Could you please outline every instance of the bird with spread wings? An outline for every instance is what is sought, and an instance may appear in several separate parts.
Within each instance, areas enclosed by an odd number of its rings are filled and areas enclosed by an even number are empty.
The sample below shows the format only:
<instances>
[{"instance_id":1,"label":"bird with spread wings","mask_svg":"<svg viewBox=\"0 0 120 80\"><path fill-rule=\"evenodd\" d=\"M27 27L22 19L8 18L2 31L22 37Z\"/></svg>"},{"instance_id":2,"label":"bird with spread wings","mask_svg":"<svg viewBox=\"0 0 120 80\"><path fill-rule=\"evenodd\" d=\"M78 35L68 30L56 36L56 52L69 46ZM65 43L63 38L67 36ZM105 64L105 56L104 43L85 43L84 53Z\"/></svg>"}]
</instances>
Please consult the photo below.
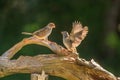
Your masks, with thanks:
<instances>
[{"instance_id":1,"label":"bird with spread wings","mask_svg":"<svg viewBox=\"0 0 120 80\"><path fill-rule=\"evenodd\" d=\"M76 47L78 47L83 39L85 38L88 32L88 27L87 26L83 27L81 23L77 21L75 21L72 26L72 29L70 35L67 31L63 31L61 32L63 36L63 43L68 50L71 51L76 52Z\"/></svg>"}]
</instances>

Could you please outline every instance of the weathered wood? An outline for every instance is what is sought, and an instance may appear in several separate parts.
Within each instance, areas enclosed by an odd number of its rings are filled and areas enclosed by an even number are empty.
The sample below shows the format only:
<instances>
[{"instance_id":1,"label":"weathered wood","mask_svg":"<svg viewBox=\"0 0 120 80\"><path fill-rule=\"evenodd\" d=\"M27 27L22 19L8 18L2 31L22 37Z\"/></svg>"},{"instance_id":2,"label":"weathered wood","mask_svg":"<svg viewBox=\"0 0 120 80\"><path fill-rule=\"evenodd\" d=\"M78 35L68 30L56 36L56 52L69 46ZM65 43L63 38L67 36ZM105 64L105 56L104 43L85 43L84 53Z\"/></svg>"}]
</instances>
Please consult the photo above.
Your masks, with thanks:
<instances>
[{"instance_id":1,"label":"weathered wood","mask_svg":"<svg viewBox=\"0 0 120 80\"><path fill-rule=\"evenodd\" d=\"M73 53L70 51L69 51L61 46L54 42L53 42L46 40L41 40L33 36L32 37L23 39L23 40L16 44L2 55L1 57L0 55L0 77L6 77L4 76L20 73L29 73L32 75L34 75L34 73L38 75L38 77L41 73L43 69L48 75L58 76L64 78L68 80L116 80L120 79L118 78L111 73L104 69L97 63L93 60L87 61L85 59L79 58L77 53ZM25 46L30 44L35 44L45 46L52 50L55 53L53 54L48 54L33 56L34 57L28 56L21 56L17 59L15 60L10 60L15 54Z\"/></svg>"},{"instance_id":2,"label":"weathered wood","mask_svg":"<svg viewBox=\"0 0 120 80\"><path fill-rule=\"evenodd\" d=\"M62 77L68 80L82 80L80 79L85 80L117 80L115 76L109 72L105 70L101 67L100 66L96 66L97 63L86 61L81 59L73 60L72 57L60 57L54 54L55 55L50 54L48 55L40 55L32 57L28 56L22 56L20 57L16 60L10 60L0 59L0 77L4 77L8 75L19 73L41 73L42 69L43 71L44 69L47 74L57 76Z\"/></svg>"},{"instance_id":3,"label":"weathered wood","mask_svg":"<svg viewBox=\"0 0 120 80\"><path fill-rule=\"evenodd\" d=\"M30 44L34 44L41 45L47 47L57 54L60 55L68 55L72 52L70 52L61 46L54 42L49 41L45 40L41 40L35 37L29 37L31 38L26 38L21 41L8 50L4 53L3 53L2 57L4 57L10 59L23 47Z\"/></svg>"}]
</instances>

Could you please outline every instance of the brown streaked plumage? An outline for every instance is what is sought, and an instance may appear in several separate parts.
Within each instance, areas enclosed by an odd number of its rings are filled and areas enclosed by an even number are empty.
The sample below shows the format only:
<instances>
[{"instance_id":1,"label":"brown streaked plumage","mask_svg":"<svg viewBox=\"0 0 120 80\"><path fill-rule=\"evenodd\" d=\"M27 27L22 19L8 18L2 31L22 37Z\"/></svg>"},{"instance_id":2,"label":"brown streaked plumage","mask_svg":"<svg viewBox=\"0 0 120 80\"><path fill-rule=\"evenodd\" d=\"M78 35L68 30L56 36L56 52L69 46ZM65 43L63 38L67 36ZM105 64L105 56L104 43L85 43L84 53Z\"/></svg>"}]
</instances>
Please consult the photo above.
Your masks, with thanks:
<instances>
[{"instance_id":1,"label":"brown streaked plumage","mask_svg":"<svg viewBox=\"0 0 120 80\"><path fill-rule=\"evenodd\" d=\"M73 53L76 49L76 48L72 46L72 42L73 44L72 39L71 41L69 35L67 31L62 31L61 33L63 37L63 43L65 46L69 51L73 51Z\"/></svg>"},{"instance_id":2,"label":"brown streaked plumage","mask_svg":"<svg viewBox=\"0 0 120 80\"><path fill-rule=\"evenodd\" d=\"M73 27L71 32L70 35L70 39L74 42L71 44L75 47L78 47L83 39L85 38L88 32L88 27L87 26L83 27L81 23L77 21L75 21L72 26Z\"/></svg>"},{"instance_id":3,"label":"brown streaked plumage","mask_svg":"<svg viewBox=\"0 0 120 80\"><path fill-rule=\"evenodd\" d=\"M61 33L63 37L63 43L68 50L71 50L72 44L70 43L72 43L69 37L69 35L67 31L62 31Z\"/></svg>"},{"instance_id":4,"label":"brown streaked plumage","mask_svg":"<svg viewBox=\"0 0 120 80\"><path fill-rule=\"evenodd\" d=\"M49 23L48 25L43 28L36 31L32 33L25 32L21 32L23 33L21 34L32 35L38 38L39 39L47 39L48 37L51 33L53 28L55 28L55 24L53 23Z\"/></svg>"},{"instance_id":5,"label":"brown streaked plumage","mask_svg":"<svg viewBox=\"0 0 120 80\"><path fill-rule=\"evenodd\" d=\"M68 50L72 51L76 51L76 47L78 47L83 39L85 38L88 32L88 27L87 26L83 27L82 28L82 24L80 22L76 21L75 21L72 26L72 29L70 35L68 35L70 34L66 31L61 32L63 36L63 43Z\"/></svg>"}]
</instances>

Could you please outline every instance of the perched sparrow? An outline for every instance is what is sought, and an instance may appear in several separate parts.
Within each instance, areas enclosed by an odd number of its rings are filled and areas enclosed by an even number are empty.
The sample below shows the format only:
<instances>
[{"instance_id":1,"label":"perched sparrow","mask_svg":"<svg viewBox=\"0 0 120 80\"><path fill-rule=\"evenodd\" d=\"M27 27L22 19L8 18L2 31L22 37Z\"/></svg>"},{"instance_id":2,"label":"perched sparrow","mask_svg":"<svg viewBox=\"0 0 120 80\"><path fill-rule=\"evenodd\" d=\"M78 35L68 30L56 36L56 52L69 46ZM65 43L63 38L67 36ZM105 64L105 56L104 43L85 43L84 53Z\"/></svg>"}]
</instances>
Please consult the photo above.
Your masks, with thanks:
<instances>
[{"instance_id":1,"label":"perched sparrow","mask_svg":"<svg viewBox=\"0 0 120 80\"><path fill-rule=\"evenodd\" d=\"M55 24L54 23L50 23L45 27L32 33L25 32L21 32L23 33L21 34L32 35L38 38L39 39L47 39L48 37L51 33L53 28L55 28Z\"/></svg>"}]
</instances>

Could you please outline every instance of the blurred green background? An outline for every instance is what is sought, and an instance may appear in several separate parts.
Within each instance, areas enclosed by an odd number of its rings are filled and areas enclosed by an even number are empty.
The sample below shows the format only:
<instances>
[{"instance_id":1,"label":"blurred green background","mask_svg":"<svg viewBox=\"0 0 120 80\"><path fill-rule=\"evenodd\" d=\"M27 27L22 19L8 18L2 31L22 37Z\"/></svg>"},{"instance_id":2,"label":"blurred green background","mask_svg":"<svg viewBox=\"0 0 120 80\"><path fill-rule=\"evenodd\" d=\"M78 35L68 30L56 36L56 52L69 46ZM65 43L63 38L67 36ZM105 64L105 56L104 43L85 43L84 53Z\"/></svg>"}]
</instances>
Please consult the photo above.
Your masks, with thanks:
<instances>
[{"instance_id":1,"label":"blurred green background","mask_svg":"<svg viewBox=\"0 0 120 80\"><path fill-rule=\"evenodd\" d=\"M120 62L119 64L120 58L120 7L120 0L0 0L0 43L1 45L0 50L0 54L2 54L7 50L13 46L15 44L20 41L24 38L30 36L23 35L20 33L24 31L27 32L33 32L43 27L49 23L49 22L53 22L56 24L56 28L54 29L52 34L49 37L50 40L62 45L62 36L60 32L66 30L70 32L72 23L76 20L79 20L85 27L85 25L89 27L89 32L86 38L85 39L77 49L80 54L80 57L84 58L87 60L94 59L101 65L106 69L111 72L118 76L120 75ZM15 55L14 59L18 58L21 55L27 56L26 55L32 56L45 53L47 54L54 53L45 47L36 45L30 45L26 46ZM28 74L15 74L17 75L12 75L7 77L1 78L0 79L1 80L30 80L30 75ZM49 80L64 80L64 79L52 76L50 76Z\"/></svg>"}]
</instances>

